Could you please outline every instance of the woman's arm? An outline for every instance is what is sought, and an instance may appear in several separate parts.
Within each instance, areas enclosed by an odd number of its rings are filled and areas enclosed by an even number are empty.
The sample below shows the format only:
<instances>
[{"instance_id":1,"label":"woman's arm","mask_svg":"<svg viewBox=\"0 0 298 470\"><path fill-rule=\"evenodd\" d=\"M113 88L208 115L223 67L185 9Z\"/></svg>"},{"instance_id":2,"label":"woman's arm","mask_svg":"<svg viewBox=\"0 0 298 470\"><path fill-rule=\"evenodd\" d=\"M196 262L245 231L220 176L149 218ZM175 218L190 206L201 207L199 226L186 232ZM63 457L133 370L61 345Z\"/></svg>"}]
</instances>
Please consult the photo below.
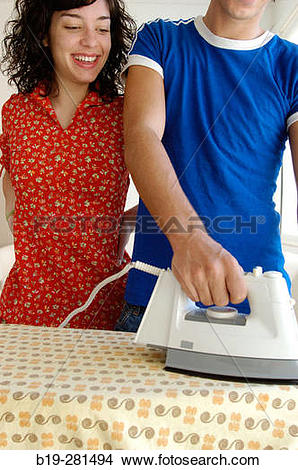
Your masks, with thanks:
<instances>
[{"instance_id":1,"label":"woman's arm","mask_svg":"<svg viewBox=\"0 0 298 470\"><path fill-rule=\"evenodd\" d=\"M13 217L15 205L15 194L9 173L6 170L5 173L3 177L3 191L5 199L5 212L7 221L10 229L13 234Z\"/></svg>"},{"instance_id":2,"label":"woman's arm","mask_svg":"<svg viewBox=\"0 0 298 470\"><path fill-rule=\"evenodd\" d=\"M131 233L134 231L138 209L138 204L124 212L121 222L119 233L118 252L118 265L121 265L123 258L126 246L129 240Z\"/></svg>"}]
</instances>

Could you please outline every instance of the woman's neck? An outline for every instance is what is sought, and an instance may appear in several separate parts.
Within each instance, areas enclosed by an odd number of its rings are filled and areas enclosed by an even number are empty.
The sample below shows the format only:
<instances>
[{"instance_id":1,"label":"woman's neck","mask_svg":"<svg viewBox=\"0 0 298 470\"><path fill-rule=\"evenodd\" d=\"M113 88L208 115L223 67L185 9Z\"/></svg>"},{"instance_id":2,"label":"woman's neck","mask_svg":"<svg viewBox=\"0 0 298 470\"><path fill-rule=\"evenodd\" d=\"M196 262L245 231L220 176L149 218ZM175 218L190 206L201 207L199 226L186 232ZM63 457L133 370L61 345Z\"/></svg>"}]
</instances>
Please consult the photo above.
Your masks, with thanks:
<instances>
[{"instance_id":1,"label":"woman's neck","mask_svg":"<svg viewBox=\"0 0 298 470\"><path fill-rule=\"evenodd\" d=\"M67 108L74 107L76 108L85 98L88 92L88 84L80 84L76 85L76 84L67 85L63 83L58 82L57 87L53 88L53 92L50 93L50 100L60 106L66 106ZM58 94L56 91L58 88Z\"/></svg>"},{"instance_id":2,"label":"woman's neck","mask_svg":"<svg viewBox=\"0 0 298 470\"><path fill-rule=\"evenodd\" d=\"M56 113L57 118L63 128L67 128L71 121L75 113L78 106L85 98L88 92L88 85L72 86L67 87L58 83L58 93L53 89L49 96L53 107Z\"/></svg>"}]
</instances>

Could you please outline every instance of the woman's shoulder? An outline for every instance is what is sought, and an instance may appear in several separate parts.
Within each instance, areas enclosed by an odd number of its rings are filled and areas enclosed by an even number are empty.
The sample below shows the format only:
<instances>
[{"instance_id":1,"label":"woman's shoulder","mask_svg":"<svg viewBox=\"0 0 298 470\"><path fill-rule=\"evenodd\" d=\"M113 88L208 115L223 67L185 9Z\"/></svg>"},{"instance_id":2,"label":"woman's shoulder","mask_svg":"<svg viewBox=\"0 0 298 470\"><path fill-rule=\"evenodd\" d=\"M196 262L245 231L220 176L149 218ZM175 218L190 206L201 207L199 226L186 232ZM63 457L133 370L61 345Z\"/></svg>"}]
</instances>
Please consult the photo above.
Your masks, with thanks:
<instances>
[{"instance_id":1,"label":"woman's shoulder","mask_svg":"<svg viewBox=\"0 0 298 470\"><path fill-rule=\"evenodd\" d=\"M17 94L12 94L8 100L3 104L2 109L2 113L16 111L23 107L27 103L31 100L31 94L15 93Z\"/></svg>"},{"instance_id":2,"label":"woman's shoulder","mask_svg":"<svg viewBox=\"0 0 298 470\"><path fill-rule=\"evenodd\" d=\"M124 100L122 95L118 95L120 96L115 97L111 103L111 109L113 110L113 114L119 117L120 120L122 120L123 112L123 104Z\"/></svg>"},{"instance_id":3,"label":"woman's shoulder","mask_svg":"<svg viewBox=\"0 0 298 470\"><path fill-rule=\"evenodd\" d=\"M20 102L20 98L21 94L12 94L8 99L3 105L2 108L2 112L8 110L12 108Z\"/></svg>"},{"instance_id":4,"label":"woman's shoulder","mask_svg":"<svg viewBox=\"0 0 298 470\"><path fill-rule=\"evenodd\" d=\"M119 95L115 97L110 99L108 99L102 98L102 104L108 108L110 108L110 109L120 113L121 115L123 111L123 105L124 97L123 95Z\"/></svg>"},{"instance_id":5,"label":"woman's shoulder","mask_svg":"<svg viewBox=\"0 0 298 470\"><path fill-rule=\"evenodd\" d=\"M124 98L122 94L118 96L113 98L106 98L98 96L93 100L93 104L94 108L98 114L106 119L110 119L112 118L116 121L122 121L123 113L123 104Z\"/></svg>"},{"instance_id":6,"label":"woman's shoulder","mask_svg":"<svg viewBox=\"0 0 298 470\"><path fill-rule=\"evenodd\" d=\"M35 109L35 100L33 95L35 90L31 93L18 93L12 94L8 100L3 104L1 112L2 116L2 122L7 130L15 128L18 123L20 118L24 118L24 116L26 121L28 115Z\"/></svg>"},{"instance_id":7,"label":"woman's shoulder","mask_svg":"<svg viewBox=\"0 0 298 470\"><path fill-rule=\"evenodd\" d=\"M16 118L19 114L21 109L23 108L24 101L23 97L25 96L20 93L15 93L17 94L12 94L8 100L4 103L1 110L2 118L2 123L8 126L13 123Z\"/></svg>"}]
</instances>

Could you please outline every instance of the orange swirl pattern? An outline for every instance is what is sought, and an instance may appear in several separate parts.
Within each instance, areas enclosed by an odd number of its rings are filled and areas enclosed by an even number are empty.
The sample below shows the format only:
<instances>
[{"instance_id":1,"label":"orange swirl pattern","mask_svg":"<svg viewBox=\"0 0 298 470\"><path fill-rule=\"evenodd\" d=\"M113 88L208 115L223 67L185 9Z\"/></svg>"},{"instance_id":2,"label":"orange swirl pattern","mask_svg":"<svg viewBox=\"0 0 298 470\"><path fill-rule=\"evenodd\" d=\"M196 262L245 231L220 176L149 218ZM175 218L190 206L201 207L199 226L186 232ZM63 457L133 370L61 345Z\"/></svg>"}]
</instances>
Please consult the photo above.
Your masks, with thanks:
<instances>
[{"instance_id":1,"label":"orange swirl pattern","mask_svg":"<svg viewBox=\"0 0 298 470\"><path fill-rule=\"evenodd\" d=\"M283 449L298 450L298 387L294 386L235 383L227 381L193 377L164 371L165 355L163 351L133 344L134 334L95 330L60 329L11 325L0 325L0 449L88 450L144 449L167 450L279 450Z\"/></svg>"}]
</instances>

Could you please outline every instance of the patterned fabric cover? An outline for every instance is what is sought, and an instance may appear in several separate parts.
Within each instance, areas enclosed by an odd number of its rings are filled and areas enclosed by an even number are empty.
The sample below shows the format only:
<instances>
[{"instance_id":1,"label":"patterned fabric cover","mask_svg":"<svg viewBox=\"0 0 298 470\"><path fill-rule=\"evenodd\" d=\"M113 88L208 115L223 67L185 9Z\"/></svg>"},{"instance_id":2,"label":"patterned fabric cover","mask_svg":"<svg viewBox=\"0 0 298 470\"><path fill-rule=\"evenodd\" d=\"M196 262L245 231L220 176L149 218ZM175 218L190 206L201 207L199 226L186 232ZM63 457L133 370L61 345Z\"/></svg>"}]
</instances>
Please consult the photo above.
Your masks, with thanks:
<instances>
[{"instance_id":1,"label":"patterned fabric cover","mask_svg":"<svg viewBox=\"0 0 298 470\"><path fill-rule=\"evenodd\" d=\"M91 330L61 329L15 325L0 325L0 449L31 449L100 450L104 449L191 450L203 449L226 450L298 449L298 416L297 412L298 386L286 386L236 383L198 378L164 371L164 352L133 344L134 335L130 333Z\"/></svg>"}]
</instances>

